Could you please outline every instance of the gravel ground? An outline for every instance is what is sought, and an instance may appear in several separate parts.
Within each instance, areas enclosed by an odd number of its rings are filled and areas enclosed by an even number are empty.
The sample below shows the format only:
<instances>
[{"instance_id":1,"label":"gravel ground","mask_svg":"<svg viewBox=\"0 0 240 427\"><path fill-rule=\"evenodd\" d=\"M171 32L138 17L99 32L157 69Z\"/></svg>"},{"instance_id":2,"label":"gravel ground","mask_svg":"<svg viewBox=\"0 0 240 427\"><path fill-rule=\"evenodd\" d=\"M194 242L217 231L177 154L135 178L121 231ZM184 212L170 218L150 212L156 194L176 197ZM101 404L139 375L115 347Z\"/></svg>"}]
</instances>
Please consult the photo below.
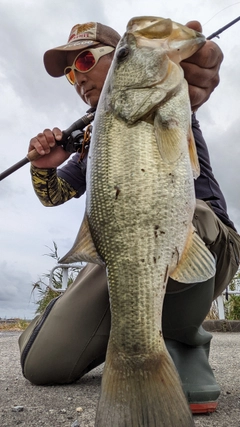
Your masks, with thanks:
<instances>
[{"instance_id":1,"label":"gravel ground","mask_svg":"<svg viewBox=\"0 0 240 427\"><path fill-rule=\"evenodd\" d=\"M0 427L13 427L18 425L22 427L36 427L40 426L51 427L93 427L97 403L100 391L102 366L92 371L75 384L66 386L37 387L30 384L22 375L19 360L19 354L17 341L20 333L16 332L0 332ZM209 416L194 416L196 427L240 427L240 333L213 333L213 343L210 357L212 366L217 380L221 386L222 390L217 411Z\"/></svg>"}]
</instances>

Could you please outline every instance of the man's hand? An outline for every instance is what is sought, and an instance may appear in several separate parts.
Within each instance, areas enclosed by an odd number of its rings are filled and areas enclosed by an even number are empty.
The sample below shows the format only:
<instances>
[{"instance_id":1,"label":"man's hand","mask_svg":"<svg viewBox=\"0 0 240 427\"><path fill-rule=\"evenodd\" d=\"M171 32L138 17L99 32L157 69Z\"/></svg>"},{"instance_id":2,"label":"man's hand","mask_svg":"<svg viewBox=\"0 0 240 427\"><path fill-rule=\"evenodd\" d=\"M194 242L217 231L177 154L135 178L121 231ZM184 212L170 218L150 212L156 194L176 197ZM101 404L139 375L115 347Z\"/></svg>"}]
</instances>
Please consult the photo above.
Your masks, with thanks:
<instances>
[{"instance_id":1,"label":"man's hand","mask_svg":"<svg viewBox=\"0 0 240 427\"><path fill-rule=\"evenodd\" d=\"M35 137L30 140L28 152L34 149L42 156L38 160L32 161L33 165L39 168L56 168L66 160L70 155L70 153L66 152L61 146L57 146L56 140L61 140L62 136L62 132L57 128L55 128L51 131L50 129L46 129L41 133L40 133Z\"/></svg>"},{"instance_id":2,"label":"man's hand","mask_svg":"<svg viewBox=\"0 0 240 427\"><path fill-rule=\"evenodd\" d=\"M196 53L187 59L181 62L181 65L184 71L184 75L188 83L191 106L193 111L195 111L204 103L208 100L211 94L218 85L220 80L219 73L220 66L223 59L223 53L216 43L207 40L204 46L199 49ZM202 32L201 24L197 21L190 21L185 25L199 32Z\"/></svg>"}]
</instances>

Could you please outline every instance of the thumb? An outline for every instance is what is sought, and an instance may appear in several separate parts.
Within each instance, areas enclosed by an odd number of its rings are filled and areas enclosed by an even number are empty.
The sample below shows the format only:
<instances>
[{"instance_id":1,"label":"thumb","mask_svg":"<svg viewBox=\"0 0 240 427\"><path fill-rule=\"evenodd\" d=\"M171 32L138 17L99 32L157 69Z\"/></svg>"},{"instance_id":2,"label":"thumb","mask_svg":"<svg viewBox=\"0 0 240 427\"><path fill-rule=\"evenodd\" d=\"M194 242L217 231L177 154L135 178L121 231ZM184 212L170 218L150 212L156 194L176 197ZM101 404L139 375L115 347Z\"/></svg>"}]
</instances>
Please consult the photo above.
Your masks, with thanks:
<instances>
[{"instance_id":1,"label":"thumb","mask_svg":"<svg viewBox=\"0 0 240 427\"><path fill-rule=\"evenodd\" d=\"M62 138L62 131L58 128L54 128L53 131L54 136L57 141L60 141Z\"/></svg>"},{"instance_id":2,"label":"thumb","mask_svg":"<svg viewBox=\"0 0 240 427\"><path fill-rule=\"evenodd\" d=\"M185 25L188 27L192 29L201 33L202 31L202 27L199 21L190 21Z\"/></svg>"}]
</instances>

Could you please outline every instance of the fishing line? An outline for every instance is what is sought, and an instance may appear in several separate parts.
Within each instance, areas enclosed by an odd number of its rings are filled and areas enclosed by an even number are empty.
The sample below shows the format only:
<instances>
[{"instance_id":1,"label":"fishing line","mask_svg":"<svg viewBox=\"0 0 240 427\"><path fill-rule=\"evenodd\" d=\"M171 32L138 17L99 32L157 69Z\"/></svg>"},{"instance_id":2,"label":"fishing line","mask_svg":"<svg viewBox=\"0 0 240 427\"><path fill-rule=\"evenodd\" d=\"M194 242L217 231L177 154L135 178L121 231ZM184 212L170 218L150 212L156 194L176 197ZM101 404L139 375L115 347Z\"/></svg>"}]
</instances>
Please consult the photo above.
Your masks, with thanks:
<instances>
[{"instance_id":1,"label":"fishing line","mask_svg":"<svg viewBox=\"0 0 240 427\"><path fill-rule=\"evenodd\" d=\"M203 26L204 26L209 23L212 19L223 11L235 5L240 4L240 1L237 2L225 7L225 8L222 9L210 18L208 21L203 24Z\"/></svg>"}]
</instances>

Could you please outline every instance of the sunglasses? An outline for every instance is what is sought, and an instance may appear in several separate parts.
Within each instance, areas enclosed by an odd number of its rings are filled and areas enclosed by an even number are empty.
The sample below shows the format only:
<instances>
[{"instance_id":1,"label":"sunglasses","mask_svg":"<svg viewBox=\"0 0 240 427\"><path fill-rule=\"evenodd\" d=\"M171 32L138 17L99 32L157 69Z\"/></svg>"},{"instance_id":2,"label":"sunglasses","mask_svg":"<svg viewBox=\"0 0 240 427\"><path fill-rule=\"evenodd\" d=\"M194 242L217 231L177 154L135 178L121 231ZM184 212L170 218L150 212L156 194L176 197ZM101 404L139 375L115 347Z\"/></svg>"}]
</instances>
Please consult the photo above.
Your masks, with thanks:
<instances>
[{"instance_id":1,"label":"sunglasses","mask_svg":"<svg viewBox=\"0 0 240 427\"><path fill-rule=\"evenodd\" d=\"M79 53L74 60L72 66L68 66L64 69L64 73L69 82L73 85L76 83L74 70L75 70L82 73L86 73L93 69L101 57L111 52L115 49L114 47L106 46L102 46L102 47L91 49L86 49Z\"/></svg>"}]
</instances>

